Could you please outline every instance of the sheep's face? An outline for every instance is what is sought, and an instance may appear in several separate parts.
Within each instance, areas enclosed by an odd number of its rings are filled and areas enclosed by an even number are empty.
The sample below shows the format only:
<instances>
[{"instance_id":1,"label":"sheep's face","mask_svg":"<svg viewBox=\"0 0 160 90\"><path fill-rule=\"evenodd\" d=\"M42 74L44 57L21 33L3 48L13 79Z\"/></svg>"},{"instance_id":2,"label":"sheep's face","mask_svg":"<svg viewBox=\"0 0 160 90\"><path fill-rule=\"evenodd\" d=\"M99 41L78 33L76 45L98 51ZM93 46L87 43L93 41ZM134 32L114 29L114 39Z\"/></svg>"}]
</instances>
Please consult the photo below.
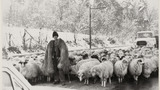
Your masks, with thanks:
<instances>
[{"instance_id":1,"label":"sheep's face","mask_svg":"<svg viewBox=\"0 0 160 90\"><path fill-rule=\"evenodd\" d=\"M118 54L120 57L124 56L124 53L121 49L118 53Z\"/></svg>"},{"instance_id":2,"label":"sheep's face","mask_svg":"<svg viewBox=\"0 0 160 90\"><path fill-rule=\"evenodd\" d=\"M31 59L36 60L38 57L39 56L33 55L29 58L33 58Z\"/></svg>"},{"instance_id":3,"label":"sheep's face","mask_svg":"<svg viewBox=\"0 0 160 90\"><path fill-rule=\"evenodd\" d=\"M107 58L106 57L102 57L101 59L102 63L103 61L107 61Z\"/></svg>"},{"instance_id":4,"label":"sheep's face","mask_svg":"<svg viewBox=\"0 0 160 90\"><path fill-rule=\"evenodd\" d=\"M130 54L129 50L128 52L127 50L125 53L126 56L129 56Z\"/></svg>"},{"instance_id":5,"label":"sheep's face","mask_svg":"<svg viewBox=\"0 0 160 90\"><path fill-rule=\"evenodd\" d=\"M146 78L149 78L150 76L150 74L144 74L142 75Z\"/></svg>"},{"instance_id":6,"label":"sheep's face","mask_svg":"<svg viewBox=\"0 0 160 90\"><path fill-rule=\"evenodd\" d=\"M130 56L125 56L125 60L128 62L130 62L132 59L132 57Z\"/></svg>"},{"instance_id":7,"label":"sheep's face","mask_svg":"<svg viewBox=\"0 0 160 90\"><path fill-rule=\"evenodd\" d=\"M159 55L159 50L155 50L153 51L154 55Z\"/></svg>"},{"instance_id":8,"label":"sheep's face","mask_svg":"<svg viewBox=\"0 0 160 90\"><path fill-rule=\"evenodd\" d=\"M111 53L110 55L110 59L114 59L116 57L115 53Z\"/></svg>"},{"instance_id":9,"label":"sheep's face","mask_svg":"<svg viewBox=\"0 0 160 90\"><path fill-rule=\"evenodd\" d=\"M20 63L21 67L25 67L25 65L29 62L25 61L23 63L23 61L18 62Z\"/></svg>"},{"instance_id":10,"label":"sheep's face","mask_svg":"<svg viewBox=\"0 0 160 90\"><path fill-rule=\"evenodd\" d=\"M145 78L149 78L151 73L151 70L149 69L144 69L143 74L143 75Z\"/></svg>"},{"instance_id":11,"label":"sheep's face","mask_svg":"<svg viewBox=\"0 0 160 90\"><path fill-rule=\"evenodd\" d=\"M128 61L125 59L123 59L122 62L127 68L128 65Z\"/></svg>"},{"instance_id":12,"label":"sheep's face","mask_svg":"<svg viewBox=\"0 0 160 90\"><path fill-rule=\"evenodd\" d=\"M147 78L149 78L151 73L152 73L151 69L149 67L149 63L144 63L143 70L143 76Z\"/></svg>"},{"instance_id":13,"label":"sheep's face","mask_svg":"<svg viewBox=\"0 0 160 90\"><path fill-rule=\"evenodd\" d=\"M82 81L84 77L84 74L80 72L78 72L78 77L80 81Z\"/></svg>"},{"instance_id":14,"label":"sheep's face","mask_svg":"<svg viewBox=\"0 0 160 90\"><path fill-rule=\"evenodd\" d=\"M92 68L94 69L91 69L91 73L93 77L96 76L96 69Z\"/></svg>"},{"instance_id":15,"label":"sheep's face","mask_svg":"<svg viewBox=\"0 0 160 90\"><path fill-rule=\"evenodd\" d=\"M142 65L144 65L144 63L142 59L138 59L137 62L137 64Z\"/></svg>"}]
</instances>

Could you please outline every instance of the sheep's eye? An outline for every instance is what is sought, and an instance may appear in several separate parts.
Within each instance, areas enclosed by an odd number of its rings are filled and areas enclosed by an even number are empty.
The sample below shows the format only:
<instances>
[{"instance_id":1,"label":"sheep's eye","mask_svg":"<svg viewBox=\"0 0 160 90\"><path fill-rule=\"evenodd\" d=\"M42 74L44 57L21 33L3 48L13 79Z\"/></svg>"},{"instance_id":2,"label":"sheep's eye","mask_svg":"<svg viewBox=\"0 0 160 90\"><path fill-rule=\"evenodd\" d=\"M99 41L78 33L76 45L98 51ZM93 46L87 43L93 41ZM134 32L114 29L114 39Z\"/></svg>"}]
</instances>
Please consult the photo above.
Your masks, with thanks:
<instances>
[{"instance_id":1,"label":"sheep's eye","mask_svg":"<svg viewBox=\"0 0 160 90\"><path fill-rule=\"evenodd\" d=\"M142 60L138 60L138 62L142 62Z\"/></svg>"},{"instance_id":2,"label":"sheep's eye","mask_svg":"<svg viewBox=\"0 0 160 90\"><path fill-rule=\"evenodd\" d=\"M20 62L18 63L22 64L22 62Z\"/></svg>"},{"instance_id":3,"label":"sheep's eye","mask_svg":"<svg viewBox=\"0 0 160 90\"><path fill-rule=\"evenodd\" d=\"M24 62L24 65L28 63L26 62Z\"/></svg>"}]
</instances>

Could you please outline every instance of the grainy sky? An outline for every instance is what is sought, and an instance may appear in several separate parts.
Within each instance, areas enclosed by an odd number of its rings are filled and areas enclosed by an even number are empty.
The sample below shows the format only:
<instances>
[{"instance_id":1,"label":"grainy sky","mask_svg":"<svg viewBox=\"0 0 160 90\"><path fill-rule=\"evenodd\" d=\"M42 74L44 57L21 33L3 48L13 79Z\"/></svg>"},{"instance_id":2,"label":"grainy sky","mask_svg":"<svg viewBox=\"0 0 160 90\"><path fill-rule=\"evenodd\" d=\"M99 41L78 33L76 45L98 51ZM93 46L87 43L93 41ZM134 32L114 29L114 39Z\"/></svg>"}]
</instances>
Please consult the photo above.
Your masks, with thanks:
<instances>
[{"instance_id":1,"label":"grainy sky","mask_svg":"<svg viewBox=\"0 0 160 90\"><path fill-rule=\"evenodd\" d=\"M159 9L159 0L146 0L148 4L149 8L149 9L156 8L154 9ZM9 9L10 4L11 6L11 0L2 0L2 7L3 13L7 12ZM116 0L120 3L123 1L128 1L126 0ZM133 0L131 1L137 2L140 0ZM57 0L53 0L55 1Z\"/></svg>"},{"instance_id":2,"label":"grainy sky","mask_svg":"<svg viewBox=\"0 0 160 90\"><path fill-rule=\"evenodd\" d=\"M159 0L145 0L143 1L147 1L149 8L153 8L158 9L159 7ZM126 0L116 0L119 2L128 1ZM135 2L141 1L139 0L131 0Z\"/></svg>"}]
</instances>

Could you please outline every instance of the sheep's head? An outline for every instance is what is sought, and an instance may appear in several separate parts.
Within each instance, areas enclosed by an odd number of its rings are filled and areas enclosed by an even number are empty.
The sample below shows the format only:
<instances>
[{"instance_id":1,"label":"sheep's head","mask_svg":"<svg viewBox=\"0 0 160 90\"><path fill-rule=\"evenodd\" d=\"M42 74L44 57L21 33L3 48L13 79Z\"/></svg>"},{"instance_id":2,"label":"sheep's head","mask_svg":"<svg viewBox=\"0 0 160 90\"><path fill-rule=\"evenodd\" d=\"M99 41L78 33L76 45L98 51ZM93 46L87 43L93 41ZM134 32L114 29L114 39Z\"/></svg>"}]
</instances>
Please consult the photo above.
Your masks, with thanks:
<instances>
[{"instance_id":1,"label":"sheep's head","mask_svg":"<svg viewBox=\"0 0 160 90\"><path fill-rule=\"evenodd\" d=\"M138 58L140 59L137 59L137 64L142 65L144 65L143 59L142 58Z\"/></svg>"},{"instance_id":2,"label":"sheep's head","mask_svg":"<svg viewBox=\"0 0 160 90\"><path fill-rule=\"evenodd\" d=\"M124 54L123 50L119 50L118 53L119 57L125 56L124 55Z\"/></svg>"},{"instance_id":3,"label":"sheep's head","mask_svg":"<svg viewBox=\"0 0 160 90\"><path fill-rule=\"evenodd\" d=\"M93 67L91 70L91 73L93 77L96 76L97 72L96 68Z\"/></svg>"},{"instance_id":4,"label":"sheep's head","mask_svg":"<svg viewBox=\"0 0 160 90\"><path fill-rule=\"evenodd\" d=\"M128 67L128 63L129 63L127 59L126 61L125 57L122 61L123 64L127 67Z\"/></svg>"},{"instance_id":5,"label":"sheep's head","mask_svg":"<svg viewBox=\"0 0 160 90\"><path fill-rule=\"evenodd\" d=\"M106 61L107 61L107 57L102 57L101 60L101 62Z\"/></svg>"},{"instance_id":6,"label":"sheep's head","mask_svg":"<svg viewBox=\"0 0 160 90\"><path fill-rule=\"evenodd\" d=\"M143 75L145 78L149 78L151 73L152 73L151 68L150 70L149 63L147 62L145 62L143 66Z\"/></svg>"},{"instance_id":7,"label":"sheep's head","mask_svg":"<svg viewBox=\"0 0 160 90\"><path fill-rule=\"evenodd\" d=\"M108 56L110 56L110 59L114 59L116 56L116 54L114 53L112 53Z\"/></svg>"},{"instance_id":8,"label":"sheep's head","mask_svg":"<svg viewBox=\"0 0 160 90\"><path fill-rule=\"evenodd\" d=\"M129 55L128 57L128 55L123 58L129 63L131 60L132 62L133 57L132 59L132 56Z\"/></svg>"},{"instance_id":9,"label":"sheep's head","mask_svg":"<svg viewBox=\"0 0 160 90\"><path fill-rule=\"evenodd\" d=\"M126 50L128 51L125 51L125 55L128 56L130 55L130 51Z\"/></svg>"},{"instance_id":10,"label":"sheep's head","mask_svg":"<svg viewBox=\"0 0 160 90\"><path fill-rule=\"evenodd\" d=\"M82 71L78 71L78 74L77 72L79 80L82 81L84 77L84 75Z\"/></svg>"},{"instance_id":11,"label":"sheep's head","mask_svg":"<svg viewBox=\"0 0 160 90\"><path fill-rule=\"evenodd\" d=\"M29 62L26 60L23 60L19 61L19 62L21 66L21 67L25 67L25 65Z\"/></svg>"}]
</instances>

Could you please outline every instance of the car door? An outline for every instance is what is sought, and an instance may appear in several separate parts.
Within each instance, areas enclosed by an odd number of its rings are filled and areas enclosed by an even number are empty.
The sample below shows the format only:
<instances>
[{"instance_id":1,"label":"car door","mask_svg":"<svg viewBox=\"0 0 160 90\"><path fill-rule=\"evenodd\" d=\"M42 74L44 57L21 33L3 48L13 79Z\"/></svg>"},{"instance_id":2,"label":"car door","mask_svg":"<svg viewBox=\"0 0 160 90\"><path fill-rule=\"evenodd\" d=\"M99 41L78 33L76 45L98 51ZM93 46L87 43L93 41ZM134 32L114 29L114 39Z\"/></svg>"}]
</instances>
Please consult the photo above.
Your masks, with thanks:
<instances>
[{"instance_id":1,"label":"car door","mask_svg":"<svg viewBox=\"0 0 160 90\"><path fill-rule=\"evenodd\" d=\"M30 90L29 87L26 86L24 82L23 84L23 81L19 80L21 79L19 78L8 68L3 68L2 73L2 90Z\"/></svg>"}]
</instances>

